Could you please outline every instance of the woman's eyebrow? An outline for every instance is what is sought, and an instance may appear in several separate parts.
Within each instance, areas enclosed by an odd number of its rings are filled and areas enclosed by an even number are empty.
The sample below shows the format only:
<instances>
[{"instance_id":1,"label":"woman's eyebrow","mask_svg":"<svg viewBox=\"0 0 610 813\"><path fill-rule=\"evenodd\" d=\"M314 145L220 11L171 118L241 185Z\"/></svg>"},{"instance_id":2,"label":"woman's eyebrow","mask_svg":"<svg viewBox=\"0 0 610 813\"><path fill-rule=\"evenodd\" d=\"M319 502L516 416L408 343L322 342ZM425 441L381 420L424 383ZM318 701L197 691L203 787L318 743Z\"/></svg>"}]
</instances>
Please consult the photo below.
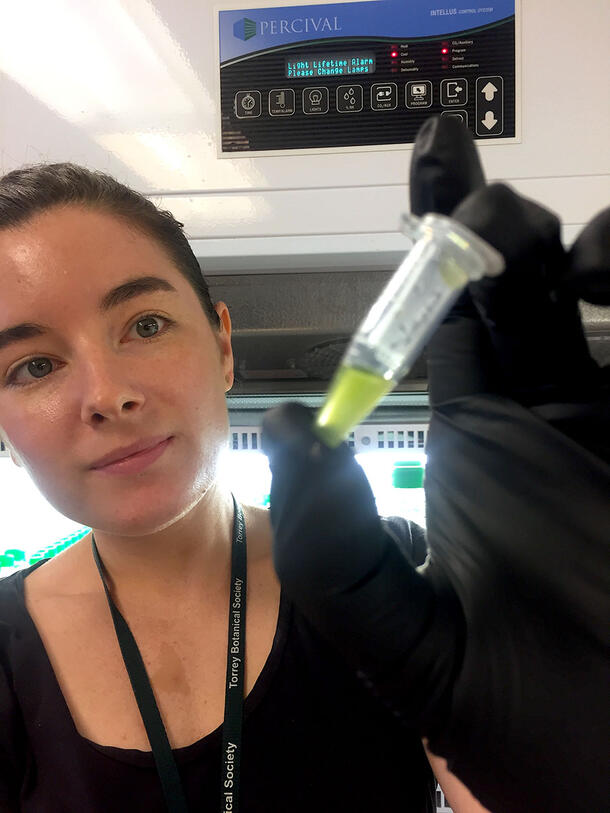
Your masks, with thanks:
<instances>
[{"instance_id":1,"label":"woman's eyebrow","mask_svg":"<svg viewBox=\"0 0 610 813\"><path fill-rule=\"evenodd\" d=\"M107 292L102 298L98 306L99 312L106 313L121 304L136 297L153 292L160 291L177 292L173 285L164 278L152 276L145 276L129 280ZM16 343L43 335L49 330L46 326L35 323L22 323L0 331L0 351Z\"/></svg>"}]
</instances>

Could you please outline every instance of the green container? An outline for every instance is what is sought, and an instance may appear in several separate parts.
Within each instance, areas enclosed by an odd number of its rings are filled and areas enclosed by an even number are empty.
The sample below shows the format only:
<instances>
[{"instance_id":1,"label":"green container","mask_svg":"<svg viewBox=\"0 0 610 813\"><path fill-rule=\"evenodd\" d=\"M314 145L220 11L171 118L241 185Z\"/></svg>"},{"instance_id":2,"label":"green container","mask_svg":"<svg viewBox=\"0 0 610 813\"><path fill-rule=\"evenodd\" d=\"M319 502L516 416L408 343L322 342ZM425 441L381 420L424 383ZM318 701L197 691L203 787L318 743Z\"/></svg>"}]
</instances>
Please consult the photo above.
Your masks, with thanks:
<instances>
[{"instance_id":1,"label":"green container","mask_svg":"<svg viewBox=\"0 0 610 813\"><path fill-rule=\"evenodd\" d=\"M2 554L0 557L0 577L6 576L15 571L15 560L13 556L9 554Z\"/></svg>"},{"instance_id":2,"label":"green container","mask_svg":"<svg viewBox=\"0 0 610 813\"><path fill-rule=\"evenodd\" d=\"M91 528L85 528L60 540L58 544L61 545L61 549L63 550L69 547L90 533Z\"/></svg>"},{"instance_id":3,"label":"green container","mask_svg":"<svg viewBox=\"0 0 610 813\"><path fill-rule=\"evenodd\" d=\"M404 462L397 462L394 466L392 477L392 483L395 488L410 489L422 488L424 480L424 465L419 461L406 461Z\"/></svg>"},{"instance_id":4,"label":"green container","mask_svg":"<svg viewBox=\"0 0 610 813\"><path fill-rule=\"evenodd\" d=\"M50 545L45 547L40 551L43 555L44 558L54 558L56 551L56 545Z\"/></svg>"},{"instance_id":5,"label":"green container","mask_svg":"<svg viewBox=\"0 0 610 813\"><path fill-rule=\"evenodd\" d=\"M5 554L13 556L15 562L24 562L26 557L24 551L19 549L6 549Z\"/></svg>"}]
</instances>

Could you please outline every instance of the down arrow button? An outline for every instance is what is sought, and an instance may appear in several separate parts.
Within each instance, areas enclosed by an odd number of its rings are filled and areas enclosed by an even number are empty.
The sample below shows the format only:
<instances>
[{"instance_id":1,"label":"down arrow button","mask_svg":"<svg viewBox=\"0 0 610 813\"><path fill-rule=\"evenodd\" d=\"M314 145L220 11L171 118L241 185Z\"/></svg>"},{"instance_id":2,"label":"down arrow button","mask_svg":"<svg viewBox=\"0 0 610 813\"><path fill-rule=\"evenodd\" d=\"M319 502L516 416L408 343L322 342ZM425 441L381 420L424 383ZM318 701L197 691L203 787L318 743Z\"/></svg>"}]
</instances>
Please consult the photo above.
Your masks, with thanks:
<instances>
[{"instance_id":1,"label":"down arrow button","mask_svg":"<svg viewBox=\"0 0 610 813\"><path fill-rule=\"evenodd\" d=\"M498 122L491 110L488 110L485 115L484 119L481 120L481 123L490 131Z\"/></svg>"}]
</instances>

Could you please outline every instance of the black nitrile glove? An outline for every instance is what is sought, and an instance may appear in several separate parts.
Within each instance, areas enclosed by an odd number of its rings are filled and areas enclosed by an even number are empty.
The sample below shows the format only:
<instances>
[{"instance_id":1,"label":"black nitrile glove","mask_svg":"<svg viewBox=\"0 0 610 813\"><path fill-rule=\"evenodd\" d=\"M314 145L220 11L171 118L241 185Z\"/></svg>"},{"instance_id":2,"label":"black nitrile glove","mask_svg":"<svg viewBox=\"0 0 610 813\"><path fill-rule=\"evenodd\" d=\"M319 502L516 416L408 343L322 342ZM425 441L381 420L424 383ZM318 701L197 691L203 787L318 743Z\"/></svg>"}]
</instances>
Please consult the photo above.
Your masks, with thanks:
<instances>
[{"instance_id":1,"label":"black nitrile glove","mask_svg":"<svg viewBox=\"0 0 610 813\"><path fill-rule=\"evenodd\" d=\"M333 641L340 640L339 650L352 664L370 677L385 672L386 664L401 660L441 610L433 586L418 574L382 527L368 480L346 443L332 450L319 441L313 430L313 413L301 404L289 403L268 411L263 424L263 446L273 473L270 510L274 536L274 563L283 588L315 626ZM460 617L458 612L452 620L439 626L438 649L445 649L449 656L451 648L460 637ZM426 703L427 686L422 681L422 690L413 707L418 709ZM421 669L435 669L435 647L431 647L429 661L421 664ZM418 613L410 613L414 602Z\"/></svg>"},{"instance_id":2,"label":"black nitrile glove","mask_svg":"<svg viewBox=\"0 0 610 813\"><path fill-rule=\"evenodd\" d=\"M412 214L422 216L430 212L450 216L457 205L472 192L485 186L485 177L475 145L469 132L458 119L450 117L431 117L421 127L417 135L410 167L410 206Z\"/></svg>"},{"instance_id":3,"label":"black nitrile glove","mask_svg":"<svg viewBox=\"0 0 610 813\"><path fill-rule=\"evenodd\" d=\"M610 307L610 207L601 212L585 227L572 246L569 253L569 263L562 284L565 290L571 290L574 295L592 304Z\"/></svg>"},{"instance_id":4,"label":"black nitrile glove","mask_svg":"<svg viewBox=\"0 0 610 813\"><path fill-rule=\"evenodd\" d=\"M530 810L585 811L596 809L609 790L604 764L608 726L608 640L603 631L609 611L610 473L610 401L605 377L589 356L577 307L577 294L598 297L610 282L609 255L602 250L607 213L585 229L568 256L560 244L558 219L551 213L500 184L474 189L450 214L503 253L507 269L501 277L473 282L428 346L430 395L433 412L428 439L426 481L429 569L441 568L459 599L467 630L458 674L453 683L450 713L428 723L430 749L447 758L450 768L489 809L499 813ZM412 182L428 182L416 163L411 172Z\"/></svg>"},{"instance_id":5,"label":"black nitrile glove","mask_svg":"<svg viewBox=\"0 0 610 813\"><path fill-rule=\"evenodd\" d=\"M276 565L283 586L302 611L364 676L373 690L406 724L428 737L431 750L447 759L450 768L493 813L547 810L556 813L590 813L608 793L605 755L608 724L608 651L604 625L609 613L610 468L604 460L610 417L604 380L588 355L570 298L571 279L592 280L573 266L577 257L597 258L595 290L601 290L599 254L590 241L599 240L599 230L567 258L558 242L555 216L503 187L482 187L473 143L450 118L427 122L414 150L410 190L418 215L424 202L444 213L455 203L454 216L505 252L506 276L471 285L429 345L429 378L433 416L430 428L426 482L429 559L425 566L415 571L374 521L374 502L348 449L326 450L313 437L310 414L294 406L267 415L263 434L273 473L271 501ZM591 405L606 439L583 432L583 420L566 421L566 410L582 414ZM565 353L567 376L551 352ZM460 129L452 155L450 135ZM445 182L455 185L453 195L442 189Z\"/></svg>"},{"instance_id":6,"label":"black nitrile glove","mask_svg":"<svg viewBox=\"0 0 610 813\"><path fill-rule=\"evenodd\" d=\"M470 294L494 348L497 369L502 378L498 389L526 406L570 399L576 391L582 400L587 400L598 383L598 368L589 354L583 331L576 296L561 287L568 267L568 258L560 241L560 223L555 215L532 201L522 198L506 185L496 184L480 188L462 201L452 213L452 217L470 228L502 253L508 270L497 278L485 278L469 286Z\"/></svg>"}]
</instances>

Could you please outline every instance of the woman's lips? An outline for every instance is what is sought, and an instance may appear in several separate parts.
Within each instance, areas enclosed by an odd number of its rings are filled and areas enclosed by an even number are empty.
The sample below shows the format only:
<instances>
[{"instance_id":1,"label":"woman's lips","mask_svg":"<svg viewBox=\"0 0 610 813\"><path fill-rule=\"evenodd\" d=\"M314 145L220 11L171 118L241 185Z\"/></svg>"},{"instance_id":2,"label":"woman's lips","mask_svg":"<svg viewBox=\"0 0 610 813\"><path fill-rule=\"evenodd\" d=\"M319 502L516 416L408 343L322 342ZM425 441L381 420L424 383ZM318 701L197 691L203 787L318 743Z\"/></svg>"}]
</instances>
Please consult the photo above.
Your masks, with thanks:
<instances>
[{"instance_id":1,"label":"woman's lips","mask_svg":"<svg viewBox=\"0 0 610 813\"><path fill-rule=\"evenodd\" d=\"M130 456L121 460L102 467L93 469L93 471L103 474L134 474L142 471L151 465L162 456L168 446L173 439L171 436L150 449Z\"/></svg>"}]
</instances>

